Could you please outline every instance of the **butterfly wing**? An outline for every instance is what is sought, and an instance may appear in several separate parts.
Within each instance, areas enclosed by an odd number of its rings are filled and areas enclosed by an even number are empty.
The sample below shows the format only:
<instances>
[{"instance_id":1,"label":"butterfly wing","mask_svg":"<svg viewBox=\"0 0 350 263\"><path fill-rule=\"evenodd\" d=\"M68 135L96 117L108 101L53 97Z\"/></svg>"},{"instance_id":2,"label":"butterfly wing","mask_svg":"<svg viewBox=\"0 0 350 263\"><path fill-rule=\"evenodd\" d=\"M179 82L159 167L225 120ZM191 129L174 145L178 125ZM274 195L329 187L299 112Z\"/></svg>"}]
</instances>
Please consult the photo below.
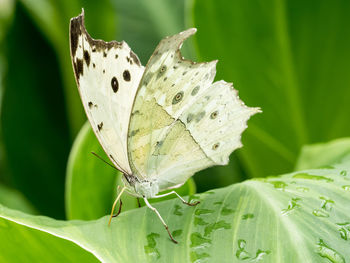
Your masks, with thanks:
<instances>
[{"instance_id":1,"label":"butterfly wing","mask_svg":"<svg viewBox=\"0 0 350 263\"><path fill-rule=\"evenodd\" d=\"M241 147L241 134L247 126L246 121L260 109L246 107L238 96L232 85L223 81L212 83L216 73L216 61L205 63L197 63L183 59L179 50L184 40L197 31L194 29L190 29L174 36L166 38L159 44L147 65L134 102L129 127L128 146L131 169L143 179L157 179L160 190L178 186L182 184L196 172L210 166L227 164L232 151Z\"/></svg>"},{"instance_id":2,"label":"butterfly wing","mask_svg":"<svg viewBox=\"0 0 350 263\"><path fill-rule=\"evenodd\" d=\"M124 173L131 174L127 152L127 132L130 114L132 105L138 85L142 76L144 69L137 57L125 42L107 42L92 39L85 28L84 21L84 12L80 15L72 19L70 25L70 42L71 56L77 84L85 111L92 127L100 143L107 154L116 167Z\"/></svg>"}]
</instances>

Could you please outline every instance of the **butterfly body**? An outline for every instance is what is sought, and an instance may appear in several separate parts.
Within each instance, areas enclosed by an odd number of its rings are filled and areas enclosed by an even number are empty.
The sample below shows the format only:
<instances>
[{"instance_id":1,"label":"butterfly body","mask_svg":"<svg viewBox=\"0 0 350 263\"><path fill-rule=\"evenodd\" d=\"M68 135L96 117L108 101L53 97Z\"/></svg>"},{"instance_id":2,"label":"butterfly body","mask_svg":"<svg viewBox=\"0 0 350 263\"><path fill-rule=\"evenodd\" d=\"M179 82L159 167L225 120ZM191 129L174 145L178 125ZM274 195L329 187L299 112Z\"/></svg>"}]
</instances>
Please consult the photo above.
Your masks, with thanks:
<instances>
[{"instance_id":1,"label":"butterfly body","mask_svg":"<svg viewBox=\"0 0 350 263\"><path fill-rule=\"evenodd\" d=\"M145 67L142 66L138 58L125 42L94 40L86 31L84 23L84 14L71 19L70 36L72 64L84 108L93 129L107 155L113 163L124 175L123 181L129 193L142 198L156 198L161 191L179 187L198 171L214 165L224 165L228 163L230 153L241 146L241 135L247 126L247 122L251 115L259 112L259 108L248 108L239 98L237 92L230 83L223 81L214 82L217 61L197 63L183 58L179 50L184 40L195 33L196 29L192 28L173 36L167 37L161 41Z\"/></svg>"}]
</instances>

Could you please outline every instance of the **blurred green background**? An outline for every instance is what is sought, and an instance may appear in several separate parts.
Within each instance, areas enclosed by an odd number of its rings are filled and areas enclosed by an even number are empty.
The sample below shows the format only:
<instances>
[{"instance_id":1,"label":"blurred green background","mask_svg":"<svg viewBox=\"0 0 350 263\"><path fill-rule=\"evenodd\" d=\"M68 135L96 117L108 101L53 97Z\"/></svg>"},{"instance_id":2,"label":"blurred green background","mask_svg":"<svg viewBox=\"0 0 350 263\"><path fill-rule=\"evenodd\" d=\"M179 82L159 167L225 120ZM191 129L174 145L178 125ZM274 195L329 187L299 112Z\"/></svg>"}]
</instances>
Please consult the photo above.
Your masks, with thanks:
<instances>
[{"instance_id":1,"label":"blurred green background","mask_svg":"<svg viewBox=\"0 0 350 263\"><path fill-rule=\"evenodd\" d=\"M81 8L85 9L86 27L92 37L107 40L125 40L145 65L159 41L166 36L177 33L190 27L198 27L198 33L184 45L183 50L185 57L203 61L218 59L217 80L223 79L233 83L243 101L249 106L260 106L264 112L249 120L249 127L242 137L244 147L234 153L228 166L210 168L194 176L198 192L221 187L253 177L260 177L292 171L301 147L306 144L325 141L350 135L350 7L350 1L254 0L250 1L240 0L105 0L99 1L59 0L0 0L0 202L7 206L60 219L65 218L65 182L68 156L73 143L79 131L86 120L75 83L70 59L68 30L70 18L81 13ZM92 160L88 149L85 154Z\"/></svg>"}]
</instances>

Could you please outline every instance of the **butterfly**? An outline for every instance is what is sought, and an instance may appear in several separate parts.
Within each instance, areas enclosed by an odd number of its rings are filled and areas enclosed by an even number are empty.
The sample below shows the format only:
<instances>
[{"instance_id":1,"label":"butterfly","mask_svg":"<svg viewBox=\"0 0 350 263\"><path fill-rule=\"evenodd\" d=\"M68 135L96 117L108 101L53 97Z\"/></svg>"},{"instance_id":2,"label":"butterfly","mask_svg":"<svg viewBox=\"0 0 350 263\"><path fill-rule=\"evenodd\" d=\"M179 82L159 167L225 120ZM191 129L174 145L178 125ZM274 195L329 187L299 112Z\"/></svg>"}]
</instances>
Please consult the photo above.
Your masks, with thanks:
<instances>
[{"instance_id":1,"label":"butterfly","mask_svg":"<svg viewBox=\"0 0 350 263\"><path fill-rule=\"evenodd\" d=\"M210 166L228 164L230 154L236 149L242 146L241 135L246 128L248 119L260 109L247 107L240 99L232 84L222 81L213 82L216 72L216 61L199 63L184 59L180 52L183 41L195 33L196 29L192 28L161 40L145 67L141 63L137 56L130 48L126 42L96 40L90 37L84 25L84 10L80 15L71 19L70 26L70 51L76 81L84 108L92 129L110 160L118 170L122 172L124 185L114 203L111 216L118 201L124 191L143 199L146 205L155 212L165 227L172 241L176 242L158 211L148 202L148 198L157 198L175 193L185 204L194 205L198 203L188 203L174 191L161 195L157 194L163 190L179 188L195 173Z\"/></svg>"}]
</instances>

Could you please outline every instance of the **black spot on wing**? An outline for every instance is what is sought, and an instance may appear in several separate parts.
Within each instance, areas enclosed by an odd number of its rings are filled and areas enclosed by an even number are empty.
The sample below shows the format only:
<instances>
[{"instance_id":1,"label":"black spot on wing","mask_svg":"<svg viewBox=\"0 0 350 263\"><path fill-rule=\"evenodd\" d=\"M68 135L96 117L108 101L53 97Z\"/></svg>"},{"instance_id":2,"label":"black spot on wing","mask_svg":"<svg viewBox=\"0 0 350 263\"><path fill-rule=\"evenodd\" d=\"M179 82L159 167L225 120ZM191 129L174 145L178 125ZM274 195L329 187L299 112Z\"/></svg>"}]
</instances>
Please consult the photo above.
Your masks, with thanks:
<instances>
[{"instance_id":1,"label":"black spot on wing","mask_svg":"<svg viewBox=\"0 0 350 263\"><path fill-rule=\"evenodd\" d=\"M101 130L103 126L103 122L101 122L101 123L97 125L98 129L98 131L102 131Z\"/></svg>"},{"instance_id":2,"label":"black spot on wing","mask_svg":"<svg viewBox=\"0 0 350 263\"><path fill-rule=\"evenodd\" d=\"M87 65L88 67L90 63L90 55L88 51L86 50L84 50L84 59Z\"/></svg>"},{"instance_id":3,"label":"black spot on wing","mask_svg":"<svg viewBox=\"0 0 350 263\"><path fill-rule=\"evenodd\" d=\"M93 103L91 102L92 101L88 102L88 105L90 109L93 107Z\"/></svg>"},{"instance_id":4,"label":"black spot on wing","mask_svg":"<svg viewBox=\"0 0 350 263\"><path fill-rule=\"evenodd\" d=\"M97 67L96 66L94 62L93 64L93 68Z\"/></svg>"},{"instance_id":5,"label":"black spot on wing","mask_svg":"<svg viewBox=\"0 0 350 263\"><path fill-rule=\"evenodd\" d=\"M205 111L203 111L199 113L195 116L195 121L198 123L205 115Z\"/></svg>"},{"instance_id":6,"label":"black spot on wing","mask_svg":"<svg viewBox=\"0 0 350 263\"><path fill-rule=\"evenodd\" d=\"M221 143L216 143L212 146L212 150L217 150L219 148L220 144Z\"/></svg>"},{"instance_id":7,"label":"black spot on wing","mask_svg":"<svg viewBox=\"0 0 350 263\"><path fill-rule=\"evenodd\" d=\"M119 88L119 84L117 78L115 77L114 76L111 80L111 85L114 93L115 93L117 92Z\"/></svg>"},{"instance_id":8,"label":"black spot on wing","mask_svg":"<svg viewBox=\"0 0 350 263\"><path fill-rule=\"evenodd\" d=\"M218 115L218 111L215 111L211 113L210 117L211 119L215 119Z\"/></svg>"},{"instance_id":9,"label":"black spot on wing","mask_svg":"<svg viewBox=\"0 0 350 263\"><path fill-rule=\"evenodd\" d=\"M83 61L82 59L78 59L77 57L75 64L74 62L74 67L77 80L79 81L80 75L83 75Z\"/></svg>"},{"instance_id":10,"label":"black spot on wing","mask_svg":"<svg viewBox=\"0 0 350 263\"><path fill-rule=\"evenodd\" d=\"M131 80L131 76L129 71L127 70L126 69L123 73L123 77L125 81L130 81Z\"/></svg>"},{"instance_id":11,"label":"black spot on wing","mask_svg":"<svg viewBox=\"0 0 350 263\"><path fill-rule=\"evenodd\" d=\"M166 65L162 65L159 69L158 71L157 78L158 79L165 74L166 70L167 70L167 66Z\"/></svg>"},{"instance_id":12,"label":"black spot on wing","mask_svg":"<svg viewBox=\"0 0 350 263\"><path fill-rule=\"evenodd\" d=\"M186 120L187 120L187 123L189 123L193 120L194 116L194 115L195 114L189 113Z\"/></svg>"},{"instance_id":13,"label":"black spot on wing","mask_svg":"<svg viewBox=\"0 0 350 263\"><path fill-rule=\"evenodd\" d=\"M200 86L198 85L194 88L193 89L191 93L192 96L195 96L198 92L200 88Z\"/></svg>"},{"instance_id":14,"label":"black spot on wing","mask_svg":"<svg viewBox=\"0 0 350 263\"><path fill-rule=\"evenodd\" d=\"M130 56L134 62L135 63L139 66L140 66L140 62L138 58L135 53L134 54L131 50L130 52Z\"/></svg>"},{"instance_id":15,"label":"black spot on wing","mask_svg":"<svg viewBox=\"0 0 350 263\"><path fill-rule=\"evenodd\" d=\"M78 40L80 35L82 35L81 27L80 26L82 23L82 17L78 16L80 17L73 18L70 23L70 41L71 53L74 58L76 53L76 52L78 45Z\"/></svg>"},{"instance_id":16,"label":"black spot on wing","mask_svg":"<svg viewBox=\"0 0 350 263\"><path fill-rule=\"evenodd\" d=\"M92 38L91 37L86 30L84 23L84 15L82 12L82 14L76 17L71 19L70 29L71 51L71 52L74 58L78 44L78 40L80 35L84 35L85 40L87 41L92 48L92 52L94 52L98 51L102 53L102 51L105 58L107 55L106 50L110 50L112 48L120 48L124 45L122 44L124 43L115 41L106 42L102 40L96 40Z\"/></svg>"},{"instance_id":17,"label":"black spot on wing","mask_svg":"<svg viewBox=\"0 0 350 263\"><path fill-rule=\"evenodd\" d=\"M181 91L179 92L173 97L172 104L174 105L181 101L184 95L184 93L185 92Z\"/></svg>"}]
</instances>

